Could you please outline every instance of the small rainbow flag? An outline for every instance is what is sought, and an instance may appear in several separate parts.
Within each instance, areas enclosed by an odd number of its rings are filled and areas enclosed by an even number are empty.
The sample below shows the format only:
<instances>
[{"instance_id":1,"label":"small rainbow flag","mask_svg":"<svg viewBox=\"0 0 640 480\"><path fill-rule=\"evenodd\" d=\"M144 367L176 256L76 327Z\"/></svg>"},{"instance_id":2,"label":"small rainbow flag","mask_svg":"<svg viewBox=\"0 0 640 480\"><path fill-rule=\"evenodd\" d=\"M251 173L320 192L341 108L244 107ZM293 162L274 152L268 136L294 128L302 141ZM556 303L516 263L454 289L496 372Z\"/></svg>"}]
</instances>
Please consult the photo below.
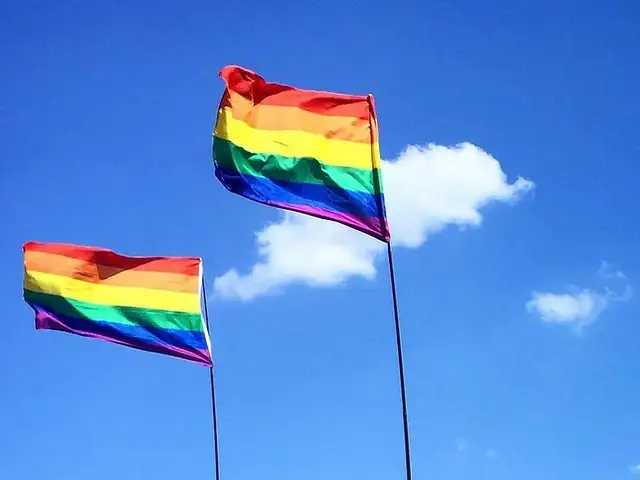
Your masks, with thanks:
<instances>
[{"instance_id":1,"label":"small rainbow flag","mask_svg":"<svg viewBox=\"0 0 640 480\"><path fill-rule=\"evenodd\" d=\"M213 136L213 154L216 176L229 191L260 203L335 221L359 230L385 242L390 241L380 170L380 158L376 115L372 96L356 96L297 89L293 87L267 82L254 72L237 66L227 66L221 70L220 75L226 86L219 108Z\"/></svg>"},{"instance_id":2,"label":"small rainbow flag","mask_svg":"<svg viewBox=\"0 0 640 480\"><path fill-rule=\"evenodd\" d=\"M24 300L34 309L36 329L50 329L101 339L139 349L173 356L211 366L212 360L209 337L201 312L202 263L200 258L160 257L130 257L117 254L110 250L65 244L28 242L24 246Z\"/></svg>"}]
</instances>

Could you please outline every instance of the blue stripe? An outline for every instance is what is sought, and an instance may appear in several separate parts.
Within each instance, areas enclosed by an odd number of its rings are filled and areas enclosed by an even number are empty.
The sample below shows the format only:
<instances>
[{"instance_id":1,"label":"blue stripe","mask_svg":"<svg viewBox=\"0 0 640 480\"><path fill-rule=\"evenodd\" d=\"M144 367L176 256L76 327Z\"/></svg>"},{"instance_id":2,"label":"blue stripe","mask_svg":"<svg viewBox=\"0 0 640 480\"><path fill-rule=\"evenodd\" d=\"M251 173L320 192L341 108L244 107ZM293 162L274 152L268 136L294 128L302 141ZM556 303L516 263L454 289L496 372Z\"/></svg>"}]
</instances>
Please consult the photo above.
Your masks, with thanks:
<instances>
[{"instance_id":1,"label":"blue stripe","mask_svg":"<svg viewBox=\"0 0 640 480\"><path fill-rule=\"evenodd\" d=\"M369 218L379 218L379 206L381 202L380 196L368 193L352 191L325 185L306 183L298 183L274 180L263 177L257 177L241 174L233 169L216 166L216 176L225 187L231 192L264 204L283 203L323 209L328 211L357 216L362 219Z\"/></svg>"},{"instance_id":2,"label":"blue stripe","mask_svg":"<svg viewBox=\"0 0 640 480\"><path fill-rule=\"evenodd\" d=\"M199 361L203 360L201 351L208 350L206 339L203 332L198 331L167 329L127 325L103 321L81 319L59 314L45 307L28 302L36 314L36 323L39 328L47 328L56 330L67 331L83 336L96 337L137 348Z\"/></svg>"}]
</instances>

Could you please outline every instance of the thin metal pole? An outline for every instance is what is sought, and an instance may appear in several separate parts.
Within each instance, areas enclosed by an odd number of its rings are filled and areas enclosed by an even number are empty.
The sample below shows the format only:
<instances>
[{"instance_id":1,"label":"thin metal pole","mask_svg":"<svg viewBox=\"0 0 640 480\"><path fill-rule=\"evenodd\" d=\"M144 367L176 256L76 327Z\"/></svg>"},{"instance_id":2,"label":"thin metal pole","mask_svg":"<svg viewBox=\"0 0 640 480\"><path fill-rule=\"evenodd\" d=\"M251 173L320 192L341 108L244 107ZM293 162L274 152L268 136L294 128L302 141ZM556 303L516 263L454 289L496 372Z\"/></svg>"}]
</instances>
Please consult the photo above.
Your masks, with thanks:
<instances>
[{"instance_id":1,"label":"thin metal pole","mask_svg":"<svg viewBox=\"0 0 640 480\"><path fill-rule=\"evenodd\" d=\"M212 411L213 429L214 457L215 469L215 480L219 480L220 476L219 467L218 434L217 421L217 413L215 393L215 386L213 366L209 369L211 400ZM203 275L202 285L204 301L204 316L209 336L211 331L210 327L207 303L207 298L205 282Z\"/></svg>"},{"instance_id":2,"label":"thin metal pole","mask_svg":"<svg viewBox=\"0 0 640 480\"><path fill-rule=\"evenodd\" d=\"M400 381L403 417L404 439L406 474L406 480L411 480L412 476L408 420L405 385L404 364L403 357L398 305L397 298L395 276L391 243L387 241L387 246L389 270L393 302L398 363Z\"/></svg>"}]
</instances>

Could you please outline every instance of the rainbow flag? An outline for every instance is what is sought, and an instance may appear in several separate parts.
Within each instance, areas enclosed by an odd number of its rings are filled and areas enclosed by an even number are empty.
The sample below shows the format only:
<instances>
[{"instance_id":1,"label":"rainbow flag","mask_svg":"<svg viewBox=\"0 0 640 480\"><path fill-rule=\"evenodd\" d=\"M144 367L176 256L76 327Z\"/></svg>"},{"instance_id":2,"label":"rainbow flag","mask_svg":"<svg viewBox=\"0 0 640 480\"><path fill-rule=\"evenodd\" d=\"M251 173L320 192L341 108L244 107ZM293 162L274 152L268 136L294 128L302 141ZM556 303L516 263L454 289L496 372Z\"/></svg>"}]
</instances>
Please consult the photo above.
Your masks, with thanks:
<instances>
[{"instance_id":1,"label":"rainbow flag","mask_svg":"<svg viewBox=\"0 0 640 480\"><path fill-rule=\"evenodd\" d=\"M130 257L117 254L110 250L65 244L28 242L24 246L24 300L34 309L36 329L50 329L101 339L138 349L169 355L211 366L212 358L208 333L201 312L202 264L200 258L160 257Z\"/></svg>"},{"instance_id":2,"label":"rainbow flag","mask_svg":"<svg viewBox=\"0 0 640 480\"><path fill-rule=\"evenodd\" d=\"M385 242L390 241L380 170L380 158L376 115L372 96L356 96L297 89L293 87L267 82L254 72L237 66L227 66L221 70L220 75L226 86L219 108L213 136L213 154L216 176L229 191L260 203L335 221L359 230Z\"/></svg>"}]
</instances>

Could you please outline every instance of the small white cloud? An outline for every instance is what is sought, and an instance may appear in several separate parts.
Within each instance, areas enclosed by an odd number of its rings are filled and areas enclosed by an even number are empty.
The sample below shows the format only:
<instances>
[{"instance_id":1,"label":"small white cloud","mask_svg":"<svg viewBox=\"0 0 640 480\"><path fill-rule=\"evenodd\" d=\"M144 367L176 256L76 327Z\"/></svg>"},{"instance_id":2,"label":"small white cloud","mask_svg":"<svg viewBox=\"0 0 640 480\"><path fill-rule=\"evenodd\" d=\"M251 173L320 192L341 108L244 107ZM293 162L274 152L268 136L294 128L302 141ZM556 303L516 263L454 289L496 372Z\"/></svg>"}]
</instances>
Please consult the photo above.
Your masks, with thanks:
<instances>
[{"instance_id":1,"label":"small white cloud","mask_svg":"<svg viewBox=\"0 0 640 480\"><path fill-rule=\"evenodd\" d=\"M635 475L640 475L640 464L636 465L635 465L631 467L630 468L630 472Z\"/></svg>"},{"instance_id":2,"label":"small white cloud","mask_svg":"<svg viewBox=\"0 0 640 480\"><path fill-rule=\"evenodd\" d=\"M570 325L579 330L595 321L602 312L613 302L627 301L632 296L632 290L624 274L618 270L613 271L607 262L602 262L598 275L600 279L608 283L599 291L592 289L584 289L570 293L533 292L531 298L526 304L527 311L537 314L544 323ZM616 294L613 289L621 289L622 293Z\"/></svg>"},{"instance_id":3,"label":"small white cloud","mask_svg":"<svg viewBox=\"0 0 640 480\"><path fill-rule=\"evenodd\" d=\"M394 245L399 247L416 248L422 245L428 237L449 225L478 226L482 222L481 208L493 202L515 202L535 185L522 177L510 184L497 159L468 142L451 147L433 145L407 147L395 162L383 162L383 174L388 217ZM384 244L354 230L336 223L298 214L284 213L280 221L267 226L256 234L259 260L245 275L233 268L214 280L214 289L219 296L247 300L277 292L289 284L300 283L312 286L336 286L352 276L373 279L376 273L376 259L386 248Z\"/></svg>"},{"instance_id":4,"label":"small white cloud","mask_svg":"<svg viewBox=\"0 0 640 480\"><path fill-rule=\"evenodd\" d=\"M584 290L574 294L566 293L562 294L533 292L532 298L526 305L527 310L531 312L535 311L539 314L543 322L564 324L585 323L592 320L600 314L609 303L609 298L605 295L594 292L590 290Z\"/></svg>"}]
</instances>

